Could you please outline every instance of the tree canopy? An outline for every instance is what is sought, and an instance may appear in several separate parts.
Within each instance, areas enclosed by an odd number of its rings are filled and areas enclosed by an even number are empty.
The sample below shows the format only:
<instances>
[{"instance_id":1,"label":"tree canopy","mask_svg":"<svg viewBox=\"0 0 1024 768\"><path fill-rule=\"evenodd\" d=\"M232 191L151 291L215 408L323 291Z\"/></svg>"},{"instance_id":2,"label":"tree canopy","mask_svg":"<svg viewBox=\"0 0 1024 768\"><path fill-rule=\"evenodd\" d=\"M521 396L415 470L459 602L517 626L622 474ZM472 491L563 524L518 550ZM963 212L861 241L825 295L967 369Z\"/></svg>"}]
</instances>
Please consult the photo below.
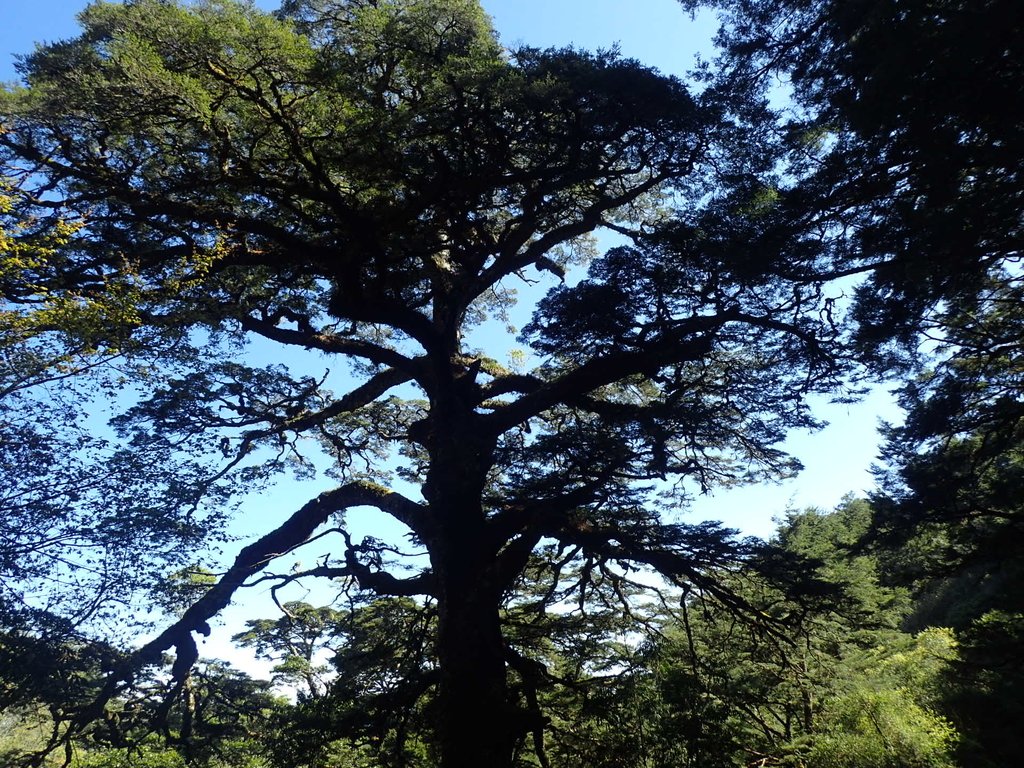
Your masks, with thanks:
<instances>
[{"instance_id":1,"label":"tree canopy","mask_svg":"<svg viewBox=\"0 0 1024 768\"><path fill-rule=\"evenodd\" d=\"M1020 65L1021 15L1017 4L1009 1L885 0L795 0L778 3L743 0L704 3L685 0L684 7L714 6L722 10L721 61L709 76L725 89L746 87L764 96L780 79L790 100L780 127L806 160L792 165L802 180L785 193L786 222L816 223L848 269L862 268L867 277L856 293L862 349L887 352L879 362L887 366L916 346L921 331L928 332L986 290L992 277L1020 259L1022 189L1018 169L1024 147L1018 115L1024 105Z\"/></svg>"},{"instance_id":2,"label":"tree canopy","mask_svg":"<svg viewBox=\"0 0 1024 768\"><path fill-rule=\"evenodd\" d=\"M901 479L915 494L953 466L984 464L982 494L958 485L950 499L995 500L981 519L948 530L974 546L1003 511L1018 439L1014 303L1019 302L1019 125L1019 17L1008 4L724 0L723 58L698 90L609 51L503 49L476 0L288 0L272 15L235 0L95 2L82 12L80 36L40 47L19 63L22 81L0 94L1 349L0 470L13 479L1 502L10 543L0 545L4 614L79 621L98 612L33 591L58 545L73 544L87 554L62 560L61 572L94 593L92 606L132 602L146 585L160 591L169 573L208 559L232 510L244 520L268 515L254 495L288 472L314 489L239 550L160 633L128 655L112 655L72 704L55 710L52 743L76 738L127 698L141 671L175 652L164 690L194 721L196 636L247 585L331 579L357 606L345 618L293 602L282 621L251 624L248 639L308 686L303 721L314 733L381 712L395 764L422 759L447 767L514 764L527 748L546 766L545 735L575 703L572 653L554 652L542 628L592 650L621 626L600 610L561 623L548 609L572 604L638 611L633 595L652 571L696 608L709 639L741 617L763 638L781 633L780 600L796 611L862 575L846 606L888 615L863 559L809 569L807 558L828 560L838 523L794 518L771 550L714 525L681 522L688 496L721 485L782 477L799 466L778 447L790 429L816 427L806 396L836 391L861 369L906 370L921 332L939 332L952 351L936 376L906 391L915 415L893 444ZM866 734L856 710L866 707L943 765L950 739L924 703L862 691L847 691L828 716L837 733ZM752 690L780 679L795 697L743 704L754 719L796 712L825 678L795 671L767 645L732 648ZM343 709L315 677L314 649L326 624L373 653L345 650L337 690L368 709ZM392 517L409 545L353 534L349 518L364 507ZM315 539L328 548L317 564L282 573L272 563ZM835 626L802 629L806 663L851 656L822 650ZM846 747L816 731L808 715L802 729L824 765ZM795 109L771 109L771 74L786 76ZM988 372L1007 385L1007 397L970 399ZM762 728L762 744L794 746L801 729ZM94 426L81 405L109 400L111 431ZM882 529L917 502L907 493L878 518ZM768 571L800 583L751 588ZM939 436L957 436L930 456L916 449ZM988 424L995 419L1005 440L992 453ZM992 19L1003 19L996 44L984 39ZM545 690L558 681L567 692L561 702ZM628 665L631 648L602 662ZM282 736L283 754L303 746Z\"/></svg>"},{"instance_id":3,"label":"tree canopy","mask_svg":"<svg viewBox=\"0 0 1024 768\"><path fill-rule=\"evenodd\" d=\"M340 483L294 510L275 530L244 548L226 572L182 617L115 671L92 707L75 714L78 726L98 713L138 666L175 647L183 671L195 654L194 633L273 558L324 532L339 539L330 557L305 575L350 579L377 595L432 597L438 605L439 758L442 765L507 765L518 739L543 725L511 693L499 609L532 558L548 554L553 591L568 562L583 568L582 591L597 571L613 581L642 566L743 611L747 604L714 575L744 556L744 547L719 528L667 521L654 490L683 479L698 488L777 475L795 467L776 447L789 428L813 426L803 397L835 385L842 369L826 295L810 269L795 277L728 248L734 226L758 226L760 177L772 173L773 153L716 93L696 98L682 83L607 52L502 50L478 4L466 1L290 1L274 16L234 2L183 4L142 0L95 4L82 13L80 37L40 48L20 64L25 84L4 93L0 146L19 210L37 234L83 219L53 256L27 262L5 277L4 296L34 311L55 295L85 303L119 290L131 293L133 315L119 330L134 340L132 358L167 366L114 423L128 446L151 461L187 456L188 470L163 468L170 520L187 522L213 489L242 490L291 462L307 472L330 470ZM478 325L513 305L515 285L558 279L521 333L532 352L518 371L477 347ZM395 517L426 552L430 564L411 576L388 567L387 548L372 539L353 540L338 515L363 505ZM237 347L253 337L351 364L347 379L251 365ZM598 229L616 232L623 242L599 256L587 238ZM567 279L570 265L587 262L587 277ZM319 444L324 459L307 458L308 437Z\"/></svg>"}]
</instances>

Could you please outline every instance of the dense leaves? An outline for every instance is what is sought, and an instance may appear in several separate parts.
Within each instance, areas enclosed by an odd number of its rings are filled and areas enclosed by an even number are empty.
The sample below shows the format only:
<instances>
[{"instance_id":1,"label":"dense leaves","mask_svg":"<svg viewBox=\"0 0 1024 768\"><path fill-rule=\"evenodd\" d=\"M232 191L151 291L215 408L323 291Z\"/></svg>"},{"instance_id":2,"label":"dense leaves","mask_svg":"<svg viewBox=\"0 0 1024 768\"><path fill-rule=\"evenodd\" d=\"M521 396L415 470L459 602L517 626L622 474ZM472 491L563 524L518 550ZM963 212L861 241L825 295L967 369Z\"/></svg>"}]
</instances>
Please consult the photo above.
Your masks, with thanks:
<instances>
[{"instance_id":1,"label":"dense leaves","mask_svg":"<svg viewBox=\"0 0 1024 768\"><path fill-rule=\"evenodd\" d=\"M900 362L911 375L900 394L907 422L889 429L872 538L882 547L890 580L912 588L919 597L912 624L957 627L966 661L949 680L957 692L948 702L950 715L965 734L959 755L968 765L1013 762L1009 723L1020 704L996 679L1007 679L1005 659L1019 654L1020 517L1018 505L1021 389L1019 380L1021 217L1021 132L1020 9L1010 2L822 2L797 0L783 3L723 2L723 69L711 79L717 88L742 83L765 94L774 75L783 77L793 101L778 124L803 161L789 163L792 175L777 198L782 234L801 221L820 224L819 252L838 255L848 271L871 267L853 302L861 350L884 369Z\"/></svg>"},{"instance_id":2,"label":"dense leaves","mask_svg":"<svg viewBox=\"0 0 1024 768\"><path fill-rule=\"evenodd\" d=\"M863 364L886 370L914 359L917 334L928 332L943 345L934 372L907 388L908 426L892 434L888 499L880 500L874 538L917 547L885 561L933 597L950 584L1016 578L996 549L1017 535L1020 141L1019 15L1009 3L727 1L721 66L701 93L611 52L502 50L479 4L468 0L290 0L274 15L242 3L138 1L90 5L77 38L39 48L20 63L23 82L0 95L3 344L0 469L13 480L1 501L12 544L0 545L5 612L78 622L178 568L206 560L233 503L253 522L266 516L251 494L288 467L312 489L268 532L239 549L155 637L127 655L113 654L68 708L51 709L54 739L72 744L127 702L144 699L182 761L208 761L198 725L243 721L223 713L203 721L195 638L244 586L329 579L351 603L347 613L291 602L282 618L252 622L243 640L279 662L279 678L306 687L301 702L266 718L279 764L509 765L523 761L628 765L658 750L664 765L758 760L763 764L946 765L954 733L937 713L936 672L911 681L913 665L949 649L948 634L901 635L904 594L878 584L874 559L840 552L868 530L864 507L788 519L771 549L675 516L693 491L790 475L798 465L778 448L788 430L815 426L806 395L834 391ZM1001 595L964 610L964 647L980 656L1019 636L1019 609ZM682 602L670 642L647 649L628 627L658 625L637 595L654 578ZM353 534L347 519L367 506L394 518L411 547ZM531 349L507 364L494 320L510 324L519 288L534 305L519 339ZM95 602L43 598L33 587L54 560ZM315 540L316 565L280 574L271 563ZM782 116L769 108L771 74L786 78L795 106ZM75 407L111 400L111 433ZM39 629L9 634L12 643L67 644ZM158 668L171 648L176 660L146 693L139 670ZM945 585L913 555L942 552ZM621 243L600 254L593 235L611 231ZM663 718L653 729L639 725L649 707Z\"/></svg>"},{"instance_id":3,"label":"dense leaves","mask_svg":"<svg viewBox=\"0 0 1024 768\"><path fill-rule=\"evenodd\" d=\"M715 75L717 88L745 86L764 94L780 76L795 104L780 125L795 152L792 168L799 178L782 196L784 226L816 227L825 248L840 258L843 269L871 268L856 297L861 339L869 348L898 352L889 342L915 343L917 334L984 291L990 277L1020 260L1022 193L1019 164L1024 148L1018 114L1024 105L1020 66L1021 14L1016 2L857 1L801 0L780 3L742 0L718 3L684 2L687 6L714 5L723 10L723 68ZM761 241L772 251L776 240Z\"/></svg>"},{"instance_id":4,"label":"dense leaves","mask_svg":"<svg viewBox=\"0 0 1024 768\"><path fill-rule=\"evenodd\" d=\"M53 296L101 302L121 285L131 292L132 321L124 325L134 355L160 371L112 421L132 455L163 474L169 521L180 521L227 488L248 489L290 465L303 480L330 474L342 484L304 504L275 530L242 550L218 581L172 625L118 667L69 733L100 713L137 666L154 663L173 646L179 687L208 619L273 559L315 537L334 543L314 569L263 577L281 583L326 575L382 597L432 598L437 608L437 747L442 765L507 764L521 741L540 727L535 705L515 693L500 611L540 544L555 540L562 549L548 565L554 595L567 565L616 581L614 563L633 563L743 612L750 606L716 575L750 555L725 529L664 521L653 480L675 482L675 498L719 484L785 475L796 466L776 448L788 429L813 425L802 398L837 385L844 368L825 294L814 276L785 277L770 260L759 265L716 244L730 224L760 216L747 199L777 154L728 104L692 96L683 84L611 53L589 54L572 49L503 51L475 2L288 2L276 16L234 2L183 4L140 0L123 4L96 3L83 12L80 37L38 49L20 64L25 83L4 92L0 149L19 213L34 224L13 242L41 233L64 237L54 253L26 263L6 281L5 295L37 312ZM559 280L522 333L534 352L531 370L513 371L469 343L471 329L514 303L513 284ZM396 568L397 548L347 532L341 513L370 505L395 518L430 559L417 574ZM252 365L243 346L253 340L323 354L351 372L324 373L317 356L290 368ZM588 237L601 228L614 230L628 243L598 258ZM568 269L592 259L587 280L569 280ZM395 473L409 484L408 496L385 486ZM590 577L573 582L585 601ZM68 233L65 221L88 221Z\"/></svg>"}]
</instances>

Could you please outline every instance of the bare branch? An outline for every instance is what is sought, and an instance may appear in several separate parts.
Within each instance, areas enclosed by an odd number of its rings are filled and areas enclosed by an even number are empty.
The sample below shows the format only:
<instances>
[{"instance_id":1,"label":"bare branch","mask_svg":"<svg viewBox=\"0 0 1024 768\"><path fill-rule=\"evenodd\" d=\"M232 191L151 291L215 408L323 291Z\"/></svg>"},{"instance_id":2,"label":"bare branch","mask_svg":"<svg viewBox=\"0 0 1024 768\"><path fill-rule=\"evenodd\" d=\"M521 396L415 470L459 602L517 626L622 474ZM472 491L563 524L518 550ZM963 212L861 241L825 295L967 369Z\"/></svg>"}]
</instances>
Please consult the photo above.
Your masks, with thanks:
<instances>
[{"instance_id":1,"label":"bare branch","mask_svg":"<svg viewBox=\"0 0 1024 768\"><path fill-rule=\"evenodd\" d=\"M242 328L283 344L320 350L324 352L348 355L362 358L376 364L384 365L407 372L407 380L411 378L416 369L413 360L394 350L363 340L352 339L323 331L283 328L272 322L247 315L236 318Z\"/></svg>"}]
</instances>

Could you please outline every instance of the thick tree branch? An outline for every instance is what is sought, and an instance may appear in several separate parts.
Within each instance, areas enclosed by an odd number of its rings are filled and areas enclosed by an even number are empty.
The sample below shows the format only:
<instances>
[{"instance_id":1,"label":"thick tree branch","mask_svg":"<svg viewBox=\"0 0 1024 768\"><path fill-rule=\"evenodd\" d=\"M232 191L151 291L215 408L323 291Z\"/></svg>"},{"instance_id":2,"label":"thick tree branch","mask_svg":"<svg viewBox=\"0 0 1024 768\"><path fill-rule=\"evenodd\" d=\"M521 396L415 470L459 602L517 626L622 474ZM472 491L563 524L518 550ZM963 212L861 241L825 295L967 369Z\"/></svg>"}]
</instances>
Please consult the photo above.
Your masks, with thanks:
<instances>
[{"instance_id":1,"label":"thick tree branch","mask_svg":"<svg viewBox=\"0 0 1024 768\"><path fill-rule=\"evenodd\" d=\"M733 313L723 313L718 315L693 317L683 323L674 331L636 351L615 352L593 358L496 411L481 417L481 423L496 434L500 434L558 404L572 400L595 389L638 373L643 373L672 364L703 359L711 349L713 333L735 317Z\"/></svg>"},{"instance_id":2,"label":"thick tree branch","mask_svg":"<svg viewBox=\"0 0 1024 768\"><path fill-rule=\"evenodd\" d=\"M363 340L351 339L335 334L311 329L307 331L283 328L274 323L247 315L236 318L243 329L277 342L283 344L362 358L376 364L383 365L410 373L408 380L416 368L413 360L394 350Z\"/></svg>"},{"instance_id":3,"label":"thick tree branch","mask_svg":"<svg viewBox=\"0 0 1024 768\"><path fill-rule=\"evenodd\" d=\"M97 697L79 713L69 727L68 737L100 717L107 703L129 683L139 669L159 662L166 651L176 648L178 658L173 669L175 674L187 672L180 660L191 658L195 649L194 632L206 635L210 632L208 621L227 607L236 591L252 576L262 570L269 562L301 545L334 514L345 509L360 506L372 506L387 512L416 530L423 527L422 507L397 493L368 482L354 482L321 494L298 510L279 527L241 550L227 572L173 624L133 653L110 674Z\"/></svg>"},{"instance_id":4,"label":"thick tree branch","mask_svg":"<svg viewBox=\"0 0 1024 768\"><path fill-rule=\"evenodd\" d=\"M483 271L473 287L470 299L475 299L502 279L536 262L558 245L591 232L603 225L605 214L629 204L666 181L668 176L664 174L652 174L650 178L629 187L629 191L620 195L603 197L588 208L574 221L547 229L541 236L531 242L540 227L542 216L535 214L527 218L502 246L502 252L491 267Z\"/></svg>"},{"instance_id":5,"label":"thick tree branch","mask_svg":"<svg viewBox=\"0 0 1024 768\"><path fill-rule=\"evenodd\" d=\"M505 588L509 587L521 573L534 549L544 535L560 522L565 520L568 513L594 502L595 495L607 480L605 475L595 482L560 495L515 505L496 514L488 520L488 534L497 553L493 569L498 583Z\"/></svg>"},{"instance_id":6,"label":"thick tree branch","mask_svg":"<svg viewBox=\"0 0 1024 768\"><path fill-rule=\"evenodd\" d=\"M544 381L538 377L526 374L513 374L498 377L480 387L481 399L485 400L507 394L516 393L529 393L535 391L544 385Z\"/></svg>"},{"instance_id":7,"label":"thick tree branch","mask_svg":"<svg viewBox=\"0 0 1024 768\"><path fill-rule=\"evenodd\" d=\"M277 582L273 589L279 589L283 586L307 578L346 579L355 579L360 589L368 590L376 594L402 597L425 596L435 596L436 591L432 574L428 571L409 578L399 578L385 571L379 571L357 561L343 566L321 565L308 569L286 574L267 574L259 579L244 585L250 588L258 583Z\"/></svg>"},{"instance_id":8,"label":"thick tree branch","mask_svg":"<svg viewBox=\"0 0 1024 768\"><path fill-rule=\"evenodd\" d=\"M253 443L259 440L288 431L298 434L307 431L343 414L352 412L371 403L392 388L410 380L410 376L398 370L384 370L321 410L309 413L304 413L267 429L246 432L243 436L239 459L246 454Z\"/></svg>"}]
</instances>

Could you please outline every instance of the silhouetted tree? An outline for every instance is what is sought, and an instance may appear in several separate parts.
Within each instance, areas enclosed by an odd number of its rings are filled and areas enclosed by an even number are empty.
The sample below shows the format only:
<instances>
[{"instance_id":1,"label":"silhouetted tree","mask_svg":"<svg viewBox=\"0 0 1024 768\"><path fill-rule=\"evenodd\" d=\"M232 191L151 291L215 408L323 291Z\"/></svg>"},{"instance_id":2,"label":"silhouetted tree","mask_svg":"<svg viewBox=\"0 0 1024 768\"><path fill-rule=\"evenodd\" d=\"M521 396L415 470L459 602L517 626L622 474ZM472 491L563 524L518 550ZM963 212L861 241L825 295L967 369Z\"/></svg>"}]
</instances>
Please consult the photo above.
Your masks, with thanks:
<instances>
[{"instance_id":1,"label":"silhouetted tree","mask_svg":"<svg viewBox=\"0 0 1024 768\"><path fill-rule=\"evenodd\" d=\"M583 594L596 573L613 582L628 567L651 568L673 583L742 612L749 606L718 575L747 556L749 548L720 527L685 525L664 515L695 489L785 475L797 466L776 447L789 429L814 425L803 398L835 386L843 369L827 280L839 272L792 226L785 259L765 258L753 243L778 223L773 199L780 148L751 119L759 107L714 89L697 98L680 83L613 54L501 49L480 7L470 0L291 0L274 16L234 2L137 2L92 4L82 15L80 37L39 48L20 64L25 84L3 93L0 150L20 210L40 233L69 220L88 220L55 253L5 275L5 296L31 309L62 295L84 302L121 291L131 295L131 338L160 337L132 350L136 358L170 366L114 423L132 449L164 473L162 519L188 525L211 492L247 489L291 463L308 477L329 463L338 485L294 509L276 529L242 549L224 575L176 621L115 670L93 705L76 712L69 735L99 713L135 670L175 647L181 677L197 654L194 637L245 581L315 535L337 542L328 559L277 581L319 576L347 580L378 596L432 598L437 610L437 740L444 768L509 765L518 742L544 724L509 684L509 656L500 609L535 553L546 558L554 590L571 562ZM498 361L504 346L481 335L515 305L514 286L558 279L521 333L531 350L519 371ZM396 570L392 546L350 535L341 516L356 507L374 507L397 520L430 561L418 572ZM242 347L253 339L351 365L349 378L253 364ZM601 229L617 233L623 243L598 256L587 237ZM582 280L566 271L585 261L590 267Z\"/></svg>"}]
</instances>

